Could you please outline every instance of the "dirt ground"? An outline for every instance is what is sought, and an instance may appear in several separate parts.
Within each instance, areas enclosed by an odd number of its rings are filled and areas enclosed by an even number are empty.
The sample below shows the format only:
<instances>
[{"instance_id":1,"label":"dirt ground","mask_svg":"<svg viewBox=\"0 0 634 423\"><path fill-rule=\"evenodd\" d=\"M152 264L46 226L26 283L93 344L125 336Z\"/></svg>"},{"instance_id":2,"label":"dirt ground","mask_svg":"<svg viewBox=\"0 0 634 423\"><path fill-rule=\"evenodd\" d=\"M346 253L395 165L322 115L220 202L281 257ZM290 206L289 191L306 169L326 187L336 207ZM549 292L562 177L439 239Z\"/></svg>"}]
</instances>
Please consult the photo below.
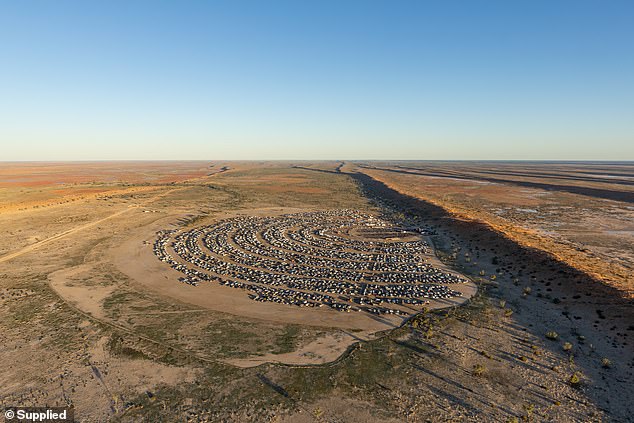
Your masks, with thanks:
<instances>
[{"instance_id":1,"label":"dirt ground","mask_svg":"<svg viewBox=\"0 0 634 423\"><path fill-rule=\"evenodd\" d=\"M595 166L532 165L528 164L507 165L493 164L470 165L450 164L443 165L419 163L405 165L385 163L376 165L361 165L362 171L397 189L432 202L463 218L485 222L507 236L524 245L545 250L567 263L622 291L627 295L634 296L634 205L634 168L630 165L613 166L608 170Z\"/></svg>"},{"instance_id":2,"label":"dirt ground","mask_svg":"<svg viewBox=\"0 0 634 423\"><path fill-rule=\"evenodd\" d=\"M74 405L80 421L315 421L319 422L414 421L628 421L632 413L632 303L612 288L563 260L518 242L482 223L456 215L425 200L358 176L350 163L235 163L126 164L97 165L95 174L118 169L108 196L86 194L83 180L64 188L77 200L55 201L68 194L59 192L36 206L0 210L0 324L5 340L0 346L0 405ZM480 289L466 304L422 313L404 325L325 310L298 313L289 306L254 303L241 292L218 286L189 287L176 281L178 274L160 263L150 251L157 229L183 229L237 214L251 215L345 208L378 213L388 219L414 221L431 229L439 265L473 277ZM60 168L21 184L19 178L37 169L15 171L6 165L0 174L11 187L0 193L0 205L33 200L47 184L32 185L34 180L55 181L64 173ZM89 175L93 164L75 164L71 173ZM534 204L518 198L516 208L535 208ZM629 230L619 226L617 212L610 230ZM556 340L545 336L554 331Z\"/></svg>"}]
</instances>

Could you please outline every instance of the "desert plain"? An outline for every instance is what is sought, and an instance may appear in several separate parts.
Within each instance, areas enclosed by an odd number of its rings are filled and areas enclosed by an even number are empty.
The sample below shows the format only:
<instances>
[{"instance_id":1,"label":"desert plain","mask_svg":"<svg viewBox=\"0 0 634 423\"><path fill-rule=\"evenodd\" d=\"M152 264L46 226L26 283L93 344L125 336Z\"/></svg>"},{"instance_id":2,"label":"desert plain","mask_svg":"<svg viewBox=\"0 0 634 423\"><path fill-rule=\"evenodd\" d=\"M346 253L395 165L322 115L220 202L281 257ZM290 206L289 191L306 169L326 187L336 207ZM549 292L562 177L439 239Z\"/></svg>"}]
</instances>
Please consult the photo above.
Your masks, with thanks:
<instances>
[{"instance_id":1,"label":"desert plain","mask_svg":"<svg viewBox=\"0 0 634 423\"><path fill-rule=\"evenodd\" d=\"M498 421L631 421L634 411L634 164L630 163L456 162L199 162L0 163L0 371L1 406L73 406L78 421L347 422ZM459 283L438 284L444 298L426 297L425 284L390 282L388 268L408 277L425 277L416 269L397 270L413 259L438 277L455 278ZM307 264L319 275L345 275L341 279L326 276L319 288L297 287L291 305L281 285L263 283L270 274L295 287ZM305 230L319 213L335 213L338 219L327 231ZM206 227L210 234L223 222L243 224L227 237L195 237ZM196 257L172 244L180 234L193 234L191 248L210 246ZM163 231L172 231L164 247L174 263L161 262L156 245ZM242 222L283 222L287 226L249 232ZM359 259L365 247L377 262L366 268ZM347 279L374 287L367 296ZM346 216L354 216L363 225L347 227ZM216 263L206 270L198 256ZM247 278L246 286L226 285Z\"/></svg>"}]
</instances>

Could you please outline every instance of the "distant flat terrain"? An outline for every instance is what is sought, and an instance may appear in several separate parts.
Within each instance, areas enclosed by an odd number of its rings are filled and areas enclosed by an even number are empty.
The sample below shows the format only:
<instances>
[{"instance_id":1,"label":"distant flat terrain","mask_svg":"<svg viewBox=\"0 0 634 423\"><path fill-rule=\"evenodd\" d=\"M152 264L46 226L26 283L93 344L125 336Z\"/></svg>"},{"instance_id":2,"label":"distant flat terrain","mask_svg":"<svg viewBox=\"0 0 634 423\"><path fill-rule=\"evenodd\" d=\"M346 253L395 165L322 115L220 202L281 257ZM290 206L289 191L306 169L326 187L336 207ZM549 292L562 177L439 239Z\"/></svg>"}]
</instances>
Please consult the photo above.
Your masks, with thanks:
<instances>
[{"instance_id":1,"label":"distant flat terrain","mask_svg":"<svg viewBox=\"0 0 634 423\"><path fill-rule=\"evenodd\" d=\"M595 275L606 283L617 287L627 295L634 295L634 170L634 163L508 162L375 162L360 164L361 171L373 175L386 182L406 188L412 193L470 217L490 223L518 240L545 250L571 264Z\"/></svg>"},{"instance_id":2,"label":"distant flat terrain","mask_svg":"<svg viewBox=\"0 0 634 423\"><path fill-rule=\"evenodd\" d=\"M187 415L195 421L442 421L532 419L539 421L624 421L632 414L633 312L630 296L632 211L628 198L632 176L630 164L450 163L422 162L101 162L0 164L0 324L5 340L0 347L0 405L73 405L81 421L180 421Z\"/></svg>"}]
</instances>

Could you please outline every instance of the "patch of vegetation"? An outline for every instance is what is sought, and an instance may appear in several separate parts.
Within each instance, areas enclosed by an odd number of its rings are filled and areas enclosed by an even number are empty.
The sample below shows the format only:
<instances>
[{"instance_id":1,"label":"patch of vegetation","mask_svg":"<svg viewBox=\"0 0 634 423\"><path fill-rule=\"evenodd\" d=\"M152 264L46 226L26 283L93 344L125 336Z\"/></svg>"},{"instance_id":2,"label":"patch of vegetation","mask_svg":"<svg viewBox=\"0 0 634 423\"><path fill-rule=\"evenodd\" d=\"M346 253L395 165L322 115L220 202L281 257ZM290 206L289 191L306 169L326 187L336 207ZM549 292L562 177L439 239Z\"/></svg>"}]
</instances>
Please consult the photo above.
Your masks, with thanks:
<instances>
[{"instance_id":1,"label":"patch of vegetation","mask_svg":"<svg viewBox=\"0 0 634 423\"><path fill-rule=\"evenodd\" d=\"M484 365L480 364L475 364L472 369L472 374L477 377L479 377L483 376L486 371L486 367Z\"/></svg>"},{"instance_id":2,"label":"patch of vegetation","mask_svg":"<svg viewBox=\"0 0 634 423\"><path fill-rule=\"evenodd\" d=\"M550 340L557 340L559 336L557 332L553 331L548 331L547 333L546 331L545 337Z\"/></svg>"},{"instance_id":3,"label":"patch of vegetation","mask_svg":"<svg viewBox=\"0 0 634 423\"><path fill-rule=\"evenodd\" d=\"M145 353L130 346L125 344L124 338L116 334L112 334L106 345L110 353L115 356L123 357L131 359L151 359Z\"/></svg>"},{"instance_id":4,"label":"patch of vegetation","mask_svg":"<svg viewBox=\"0 0 634 423\"><path fill-rule=\"evenodd\" d=\"M299 336L302 328L298 325L287 325L284 329L282 333L275 338L274 343L274 348L272 353L276 354L280 354L292 352L296 349Z\"/></svg>"},{"instance_id":5,"label":"patch of vegetation","mask_svg":"<svg viewBox=\"0 0 634 423\"><path fill-rule=\"evenodd\" d=\"M112 311L117 307L123 304L129 300L132 295L130 292L122 291L116 291L107 297L103 302L103 306L105 310Z\"/></svg>"},{"instance_id":6,"label":"patch of vegetation","mask_svg":"<svg viewBox=\"0 0 634 423\"><path fill-rule=\"evenodd\" d=\"M582 384L582 380L583 376L580 372L575 372L569 377L568 382L572 387L577 388Z\"/></svg>"}]
</instances>

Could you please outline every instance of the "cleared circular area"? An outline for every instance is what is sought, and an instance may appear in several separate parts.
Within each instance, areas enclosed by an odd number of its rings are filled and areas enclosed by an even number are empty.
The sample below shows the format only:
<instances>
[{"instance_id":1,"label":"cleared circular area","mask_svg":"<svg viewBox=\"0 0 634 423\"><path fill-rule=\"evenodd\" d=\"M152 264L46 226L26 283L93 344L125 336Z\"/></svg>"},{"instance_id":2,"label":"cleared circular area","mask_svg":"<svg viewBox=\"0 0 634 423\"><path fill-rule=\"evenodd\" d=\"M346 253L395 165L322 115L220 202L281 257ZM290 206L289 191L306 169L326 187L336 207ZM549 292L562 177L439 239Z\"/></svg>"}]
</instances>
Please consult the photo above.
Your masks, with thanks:
<instances>
[{"instance_id":1,"label":"cleared circular area","mask_svg":"<svg viewBox=\"0 0 634 423\"><path fill-rule=\"evenodd\" d=\"M401 228L374 216L352 210L336 210L290 214L267 217L237 217L185 231L160 231L153 247L156 256L182 274L180 281L194 287L204 283L216 283L242 291L254 301L287 305L291 307L318 308L324 307L343 312L362 312L375 314L407 316L417 312L431 300L436 301L455 299L463 295L456 287L469 281L453 272L442 269L430 260L431 248L415 228Z\"/></svg>"}]
</instances>

